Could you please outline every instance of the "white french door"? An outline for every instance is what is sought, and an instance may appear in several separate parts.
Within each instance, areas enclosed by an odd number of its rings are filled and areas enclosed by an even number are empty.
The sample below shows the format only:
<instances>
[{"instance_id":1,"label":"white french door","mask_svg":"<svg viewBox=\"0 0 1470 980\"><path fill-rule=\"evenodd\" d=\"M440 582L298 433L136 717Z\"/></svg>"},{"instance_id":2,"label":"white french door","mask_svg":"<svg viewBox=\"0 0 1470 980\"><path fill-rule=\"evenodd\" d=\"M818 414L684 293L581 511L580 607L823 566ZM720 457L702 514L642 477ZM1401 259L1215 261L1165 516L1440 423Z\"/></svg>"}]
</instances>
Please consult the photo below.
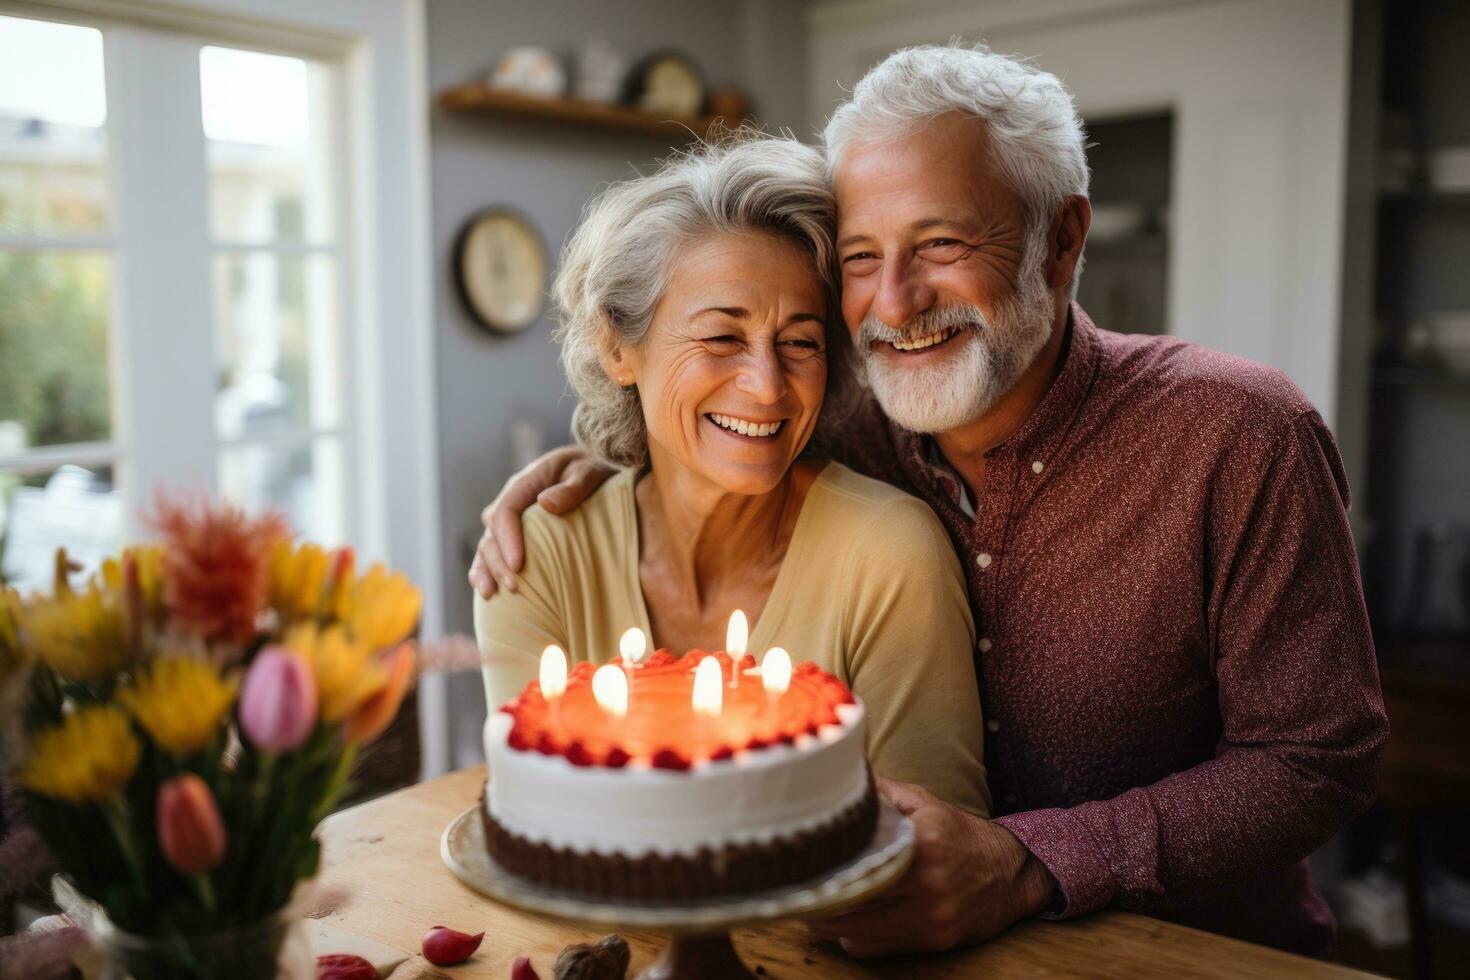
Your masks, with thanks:
<instances>
[{"instance_id":1,"label":"white french door","mask_svg":"<svg viewBox=\"0 0 1470 980\"><path fill-rule=\"evenodd\" d=\"M83 561L147 530L139 524L159 486L214 494L250 508L282 510L301 534L332 545L354 539L358 530L349 474L354 466L352 312L345 218L352 181L346 155L341 63L320 55L243 47L209 36L130 22L1 9L0 66L0 359L0 386L0 569L22 588L40 586L51 546L80 541Z\"/></svg>"}]
</instances>

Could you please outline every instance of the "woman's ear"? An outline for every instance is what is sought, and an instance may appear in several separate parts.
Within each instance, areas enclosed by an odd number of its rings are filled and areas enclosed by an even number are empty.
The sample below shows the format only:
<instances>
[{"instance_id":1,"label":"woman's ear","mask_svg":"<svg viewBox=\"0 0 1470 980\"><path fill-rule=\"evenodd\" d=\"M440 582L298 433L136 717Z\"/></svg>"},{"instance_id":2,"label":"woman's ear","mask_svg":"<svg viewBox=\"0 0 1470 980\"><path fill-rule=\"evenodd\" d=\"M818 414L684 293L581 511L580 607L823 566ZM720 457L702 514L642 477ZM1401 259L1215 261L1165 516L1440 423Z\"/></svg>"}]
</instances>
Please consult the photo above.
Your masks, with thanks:
<instances>
[{"instance_id":1,"label":"woman's ear","mask_svg":"<svg viewBox=\"0 0 1470 980\"><path fill-rule=\"evenodd\" d=\"M601 364L607 376L618 384L625 387L636 383L636 372L627 348L621 344L614 344L609 347L605 347L600 357Z\"/></svg>"}]
</instances>

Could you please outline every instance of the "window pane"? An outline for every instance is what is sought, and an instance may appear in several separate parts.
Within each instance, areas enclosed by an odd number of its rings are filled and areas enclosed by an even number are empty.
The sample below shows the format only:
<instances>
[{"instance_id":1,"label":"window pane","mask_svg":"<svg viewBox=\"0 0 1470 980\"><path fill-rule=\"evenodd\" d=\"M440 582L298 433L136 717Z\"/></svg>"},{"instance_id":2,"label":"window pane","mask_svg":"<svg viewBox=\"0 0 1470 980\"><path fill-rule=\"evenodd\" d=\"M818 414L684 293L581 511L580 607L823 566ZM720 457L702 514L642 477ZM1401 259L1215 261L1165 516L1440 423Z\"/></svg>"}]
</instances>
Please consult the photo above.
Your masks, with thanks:
<instances>
[{"instance_id":1,"label":"window pane","mask_svg":"<svg viewBox=\"0 0 1470 980\"><path fill-rule=\"evenodd\" d=\"M106 253L11 250L0 249L0 431L0 438L14 451L30 447L105 440L111 437L109 335L112 282L111 261Z\"/></svg>"},{"instance_id":2,"label":"window pane","mask_svg":"<svg viewBox=\"0 0 1470 980\"><path fill-rule=\"evenodd\" d=\"M331 546L344 543L348 516L344 512L344 462L341 441L335 437L320 437L303 446L259 443L227 448L220 455L219 486L221 497L243 506L252 513L274 510L285 514L296 531L308 539Z\"/></svg>"},{"instance_id":3,"label":"window pane","mask_svg":"<svg viewBox=\"0 0 1470 980\"><path fill-rule=\"evenodd\" d=\"M216 351L219 386L216 401L216 432L223 439L239 439L286 429L334 427L340 419L338 382L341 365L335 260L326 255L282 255L266 252L218 254L214 260L216 312Z\"/></svg>"},{"instance_id":4,"label":"window pane","mask_svg":"<svg viewBox=\"0 0 1470 980\"><path fill-rule=\"evenodd\" d=\"M330 104L330 72L325 66L290 57L218 47L204 47L201 51L202 110L208 157L212 232L217 240L232 242L306 241L320 243L332 240L332 162L330 150L334 123Z\"/></svg>"},{"instance_id":5,"label":"window pane","mask_svg":"<svg viewBox=\"0 0 1470 980\"><path fill-rule=\"evenodd\" d=\"M0 233L50 235L100 232L108 226L104 125L106 114L102 37L98 30L0 15Z\"/></svg>"},{"instance_id":6,"label":"window pane","mask_svg":"<svg viewBox=\"0 0 1470 980\"><path fill-rule=\"evenodd\" d=\"M88 469L67 465L46 473L22 476L12 472L0 471L0 577L8 584L23 591L50 590L53 581L55 552L58 547L66 547L69 557L83 566L83 575L95 571L104 559L122 544L124 509L121 495L113 489L113 474L110 465Z\"/></svg>"}]
</instances>

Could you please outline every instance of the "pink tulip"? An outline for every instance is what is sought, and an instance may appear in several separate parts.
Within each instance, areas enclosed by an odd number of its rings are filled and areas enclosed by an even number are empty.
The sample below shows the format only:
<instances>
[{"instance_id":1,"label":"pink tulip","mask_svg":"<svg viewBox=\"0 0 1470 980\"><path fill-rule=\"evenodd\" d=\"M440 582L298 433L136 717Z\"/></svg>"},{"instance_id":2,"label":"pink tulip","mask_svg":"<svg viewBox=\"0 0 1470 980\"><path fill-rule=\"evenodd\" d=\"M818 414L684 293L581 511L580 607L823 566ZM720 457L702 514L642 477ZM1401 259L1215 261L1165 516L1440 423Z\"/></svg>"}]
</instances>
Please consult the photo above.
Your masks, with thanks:
<instances>
[{"instance_id":1,"label":"pink tulip","mask_svg":"<svg viewBox=\"0 0 1470 980\"><path fill-rule=\"evenodd\" d=\"M291 751L300 746L312 731L317 715L317 694L315 678L309 666L296 654L282 647L268 647L257 655L247 675L240 698L239 717L242 729L253 745L267 752L280 753Z\"/></svg>"},{"instance_id":2,"label":"pink tulip","mask_svg":"<svg viewBox=\"0 0 1470 980\"><path fill-rule=\"evenodd\" d=\"M168 861L181 873L187 875L201 874L215 868L224 857L226 849L226 832L215 800L205 782L195 774L187 773L169 780L160 786L157 802L157 822L159 843Z\"/></svg>"}]
</instances>

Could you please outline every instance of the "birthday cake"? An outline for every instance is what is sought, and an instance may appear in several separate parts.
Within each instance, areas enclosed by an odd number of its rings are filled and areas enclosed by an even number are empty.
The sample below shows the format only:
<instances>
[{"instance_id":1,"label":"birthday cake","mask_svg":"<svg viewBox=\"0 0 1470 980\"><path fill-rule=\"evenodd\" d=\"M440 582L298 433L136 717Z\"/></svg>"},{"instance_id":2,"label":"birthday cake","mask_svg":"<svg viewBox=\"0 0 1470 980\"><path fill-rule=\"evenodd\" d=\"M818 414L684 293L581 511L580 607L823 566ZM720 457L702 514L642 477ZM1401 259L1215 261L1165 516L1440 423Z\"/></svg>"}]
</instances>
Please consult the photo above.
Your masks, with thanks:
<instances>
[{"instance_id":1,"label":"birthday cake","mask_svg":"<svg viewBox=\"0 0 1470 980\"><path fill-rule=\"evenodd\" d=\"M809 879L839 866L865 848L874 833L879 808L864 753L863 708L843 683L809 662L788 667L775 685L754 668L754 658L692 652L680 657L661 650L635 666L618 659L599 669L584 661L555 681L535 681L486 720L484 739L490 777L481 809L487 849L502 869L556 890L592 897L660 901L750 894Z\"/></svg>"}]
</instances>

